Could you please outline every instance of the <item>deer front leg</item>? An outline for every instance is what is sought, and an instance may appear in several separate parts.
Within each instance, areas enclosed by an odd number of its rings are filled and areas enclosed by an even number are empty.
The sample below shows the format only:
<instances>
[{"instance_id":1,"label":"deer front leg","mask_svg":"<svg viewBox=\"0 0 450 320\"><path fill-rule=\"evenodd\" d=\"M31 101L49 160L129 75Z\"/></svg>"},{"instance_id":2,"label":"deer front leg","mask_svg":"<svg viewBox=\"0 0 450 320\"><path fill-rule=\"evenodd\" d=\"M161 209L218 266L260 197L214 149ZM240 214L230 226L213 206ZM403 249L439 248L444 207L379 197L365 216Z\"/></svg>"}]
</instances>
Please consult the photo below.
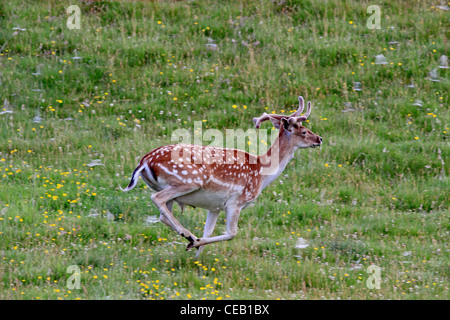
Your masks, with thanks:
<instances>
[{"instance_id":1,"label":"deer front leg","mask_svg":"<svg viewBox=\"0 0 450 320\"><path fill-rule=\"evenodd\" d=\"M208 211L204 229L203 238L209 238L212 234L216 224L220 211ZM196 254L196 258L199 257L203 250L204 250L204 246L199 246Z\"/></svg>"},{"instance_id":2,"label":"deer front leg","mask_svg":"<svg viewBox=\"0 0 450 320\"><path fill-rule=\"evenodd\" d=\"M237 230L238 219L240 214L241 208L227 208L226 211L227 229L225 234L220 236L210 237L199 239L193 243L192 247L199 247L208 244L221 241L225 241L233 239L236 236Z\"/></svg>"},{"instance_id":3,"label":"deer front leg","mask_svg":"<svg viewBox=\"0 0 450 320\"><path fill-rule=\"evenodd\" d=\"M198 190L191 187L185 186L183 187L170 187L156 193L151 196L152 200L158 208L160 212L160 221L164 223L180 235L186 238L190 242L189 245L193 245L194 242L197 241L197 237L188 230L182 226L179 222L173 215L170 209L172 209L173 199L192 192Z\"/></svg>"}]
</instances>

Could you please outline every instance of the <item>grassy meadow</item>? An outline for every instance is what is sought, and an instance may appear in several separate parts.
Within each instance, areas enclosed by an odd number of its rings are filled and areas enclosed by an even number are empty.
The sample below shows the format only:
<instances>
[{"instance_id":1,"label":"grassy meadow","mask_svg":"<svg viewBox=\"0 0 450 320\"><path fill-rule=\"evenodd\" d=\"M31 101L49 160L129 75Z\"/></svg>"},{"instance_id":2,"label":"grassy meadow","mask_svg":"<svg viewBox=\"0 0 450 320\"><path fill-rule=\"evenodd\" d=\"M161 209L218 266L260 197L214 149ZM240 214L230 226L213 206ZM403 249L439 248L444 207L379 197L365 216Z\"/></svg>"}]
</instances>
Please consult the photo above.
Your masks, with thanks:
<instances>
[{"instance_id":1,"label":"grassy meadow","mask_svg":"<svg viewBox=\"0 0 450 320\"><path fill-rule=\"evenodd\" d=\"M449 71L441 57L448 54L449 12L438 7L440 1L366 1L346 0L109 2L105 1L7 0L0 2L0 299L50 300L99 299L449 299L449 143ZM305 126L325 139L322 148L299 150L280 177L263 191L255 204L242 212L237 236L231 241L209 245L197 260L194 251L185 252L186 242L160 221L149 190L142 181L129 193L120 192L119 186L125 186L140 158L152 149L170 142L173 131L182 128L195 132L194 121L202 123L202 129L252 129L252 118L267 113L289 114L297 108L299 94L313 102L313 111ZM174 206L176 218L197 236L201 236L206 215L203 209L187 208L181 216L179 206ZM81 11L80 30L67 28L68 5L78 5ZM381 10L380 29L369 29L367 7L377 3ZM80 288L70 288L70 265L79 267ZM380 289L369 287L372 265L379 267ZM224 214L220 215L215 234L225 231Z\"/></svg>"}]
</instances>

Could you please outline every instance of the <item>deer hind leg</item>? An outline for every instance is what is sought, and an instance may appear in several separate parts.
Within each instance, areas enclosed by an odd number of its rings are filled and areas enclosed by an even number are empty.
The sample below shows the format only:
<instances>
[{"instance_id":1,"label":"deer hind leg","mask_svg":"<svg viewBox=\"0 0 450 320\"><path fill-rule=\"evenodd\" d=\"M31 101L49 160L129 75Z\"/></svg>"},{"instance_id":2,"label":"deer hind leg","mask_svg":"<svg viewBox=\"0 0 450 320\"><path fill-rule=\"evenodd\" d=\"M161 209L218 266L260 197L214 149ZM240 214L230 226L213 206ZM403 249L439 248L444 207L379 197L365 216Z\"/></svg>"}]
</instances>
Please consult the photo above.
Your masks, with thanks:
<instances>
[{"instance_id":1,"label":"deer hind leg","mask_svg":"<svg viewBox=\"0 0 450 320\"><path fill-rule=\"evenodd\" d=\"M208 244L221 241L225 241L230 240L234 238L237 232L237 228L238 220L240 214L241 208L227 208L226 211L227 229L225 234L223 235L212 237L207 237L199 239L192 244L192 247L199 247Z\"/></svg>"},{"instance_id":2,"label":"deer hind leg","mask_svg":"<svg viewBox=\"0 0 450 320\"><path fill-rule=\"evenodd\" d=\"M203 238L207 238L211 237L212 234L216 224L220 211L208 211L204 229ZM196 255L198 258L204 249L204 246L199 246Z\"/></svg>"},{"instance_id":3,"label":"deer hind leg","mask_svg":"<svg viewBox=\"0 0 450 320\"><path fill-rule=\"evenodd\" d=\"M192 192L198 189L187 186L185 187L178 187L180 188L171 187L167 188L152 195L151 198L160 211L160 221L164 223L180 235L184 237L192 244L197 240L197 237L188 230L181 225L177 219L173 216L172 211L173 199Z\"/></svg>"}]
</instances>

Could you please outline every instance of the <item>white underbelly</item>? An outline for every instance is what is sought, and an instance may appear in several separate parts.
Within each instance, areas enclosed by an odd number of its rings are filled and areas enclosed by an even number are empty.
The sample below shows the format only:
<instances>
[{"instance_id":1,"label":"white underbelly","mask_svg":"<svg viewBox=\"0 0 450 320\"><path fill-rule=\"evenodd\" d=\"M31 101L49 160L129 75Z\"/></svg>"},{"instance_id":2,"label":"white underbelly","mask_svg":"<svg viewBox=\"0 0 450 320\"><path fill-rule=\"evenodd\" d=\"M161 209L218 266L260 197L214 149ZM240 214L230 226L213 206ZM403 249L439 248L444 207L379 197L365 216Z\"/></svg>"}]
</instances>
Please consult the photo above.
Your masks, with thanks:
<instances>
[{"instance_id":1,"label":"white underbelly","mask_svg":"<svg viewBox=\"0 0 450 320\"><path fill-rule=\"evenodd\" d=\"M230 199L230 195L221 193L217 193L209 191L202 189L193 192L189 194L176 198L175 200L180 203L189 205L195 207L203 208L212 211L218 211L225 210L226 203Z\"/></svg>"}]
</instances>

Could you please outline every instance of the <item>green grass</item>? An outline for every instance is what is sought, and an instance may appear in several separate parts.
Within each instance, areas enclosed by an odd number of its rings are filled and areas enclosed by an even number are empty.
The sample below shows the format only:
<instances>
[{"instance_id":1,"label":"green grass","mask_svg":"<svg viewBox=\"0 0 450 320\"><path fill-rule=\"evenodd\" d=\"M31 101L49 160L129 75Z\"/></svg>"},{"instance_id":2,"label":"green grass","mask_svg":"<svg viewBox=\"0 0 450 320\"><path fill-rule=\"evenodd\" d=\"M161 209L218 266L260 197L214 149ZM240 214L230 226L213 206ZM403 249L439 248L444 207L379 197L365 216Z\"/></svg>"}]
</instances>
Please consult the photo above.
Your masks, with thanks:
<instances>
[{"instance_id":1,"label":"green grass","mask_svg":"<svg viewBox=\"0 0 450 320\"><path fill-rule=\"evenodd\" d=\"M132 3L77 1L81 9L81 30L69 30L66 26L68 1L6 1L0 3L0 111L13 110L0 116L0 299L448 299L449 256L448 171L448 104L449 70L438 68L440 83L427 79L429 71L438 67L438 58L447 53L448 13L435 7L436 1L380 1L381 29L366 28L368 1L243 1L237 2L185 1L161 3L139 2ZM256 203L241 213L238 235L230 242L211 244L197 261L193 252L185 252L186 242L161 223L146 223L149 216L160 216L143 181L130 193L122 193L118 187L126 185L139 158L157 146L171 143L171 132L182 127L194 132L194 121L202 121L203 129L251 129L252 118L266 112L287 113L296 108L299 94L312 101L314 108L306 126L325 139L321 149L299 151L280 177L261 194ZM178 206L174 210L181 223L200 237L206 212L189 208L181 215ZM366 284L371 264L381 268L381 289L369 289ZM77 265L81 272L81 289L68 289L68 266ZM390 64L376 66L374 56L383 54ZM215 234L225 231L224 215L220 217ZM295 248L299 237L309 243L307 248ZM217 50L207 48L208 38L214 39ZM363 91L353 91L354 82L361 82ZM43 122L32 122L38 111ZM348 102L355 111L344 112ZM97 158L103 165L89 166ZM421 107L414 105L415 100L423 100ZM15 33L14 27L27 29Z\"/></svg>"}]
</instances>

